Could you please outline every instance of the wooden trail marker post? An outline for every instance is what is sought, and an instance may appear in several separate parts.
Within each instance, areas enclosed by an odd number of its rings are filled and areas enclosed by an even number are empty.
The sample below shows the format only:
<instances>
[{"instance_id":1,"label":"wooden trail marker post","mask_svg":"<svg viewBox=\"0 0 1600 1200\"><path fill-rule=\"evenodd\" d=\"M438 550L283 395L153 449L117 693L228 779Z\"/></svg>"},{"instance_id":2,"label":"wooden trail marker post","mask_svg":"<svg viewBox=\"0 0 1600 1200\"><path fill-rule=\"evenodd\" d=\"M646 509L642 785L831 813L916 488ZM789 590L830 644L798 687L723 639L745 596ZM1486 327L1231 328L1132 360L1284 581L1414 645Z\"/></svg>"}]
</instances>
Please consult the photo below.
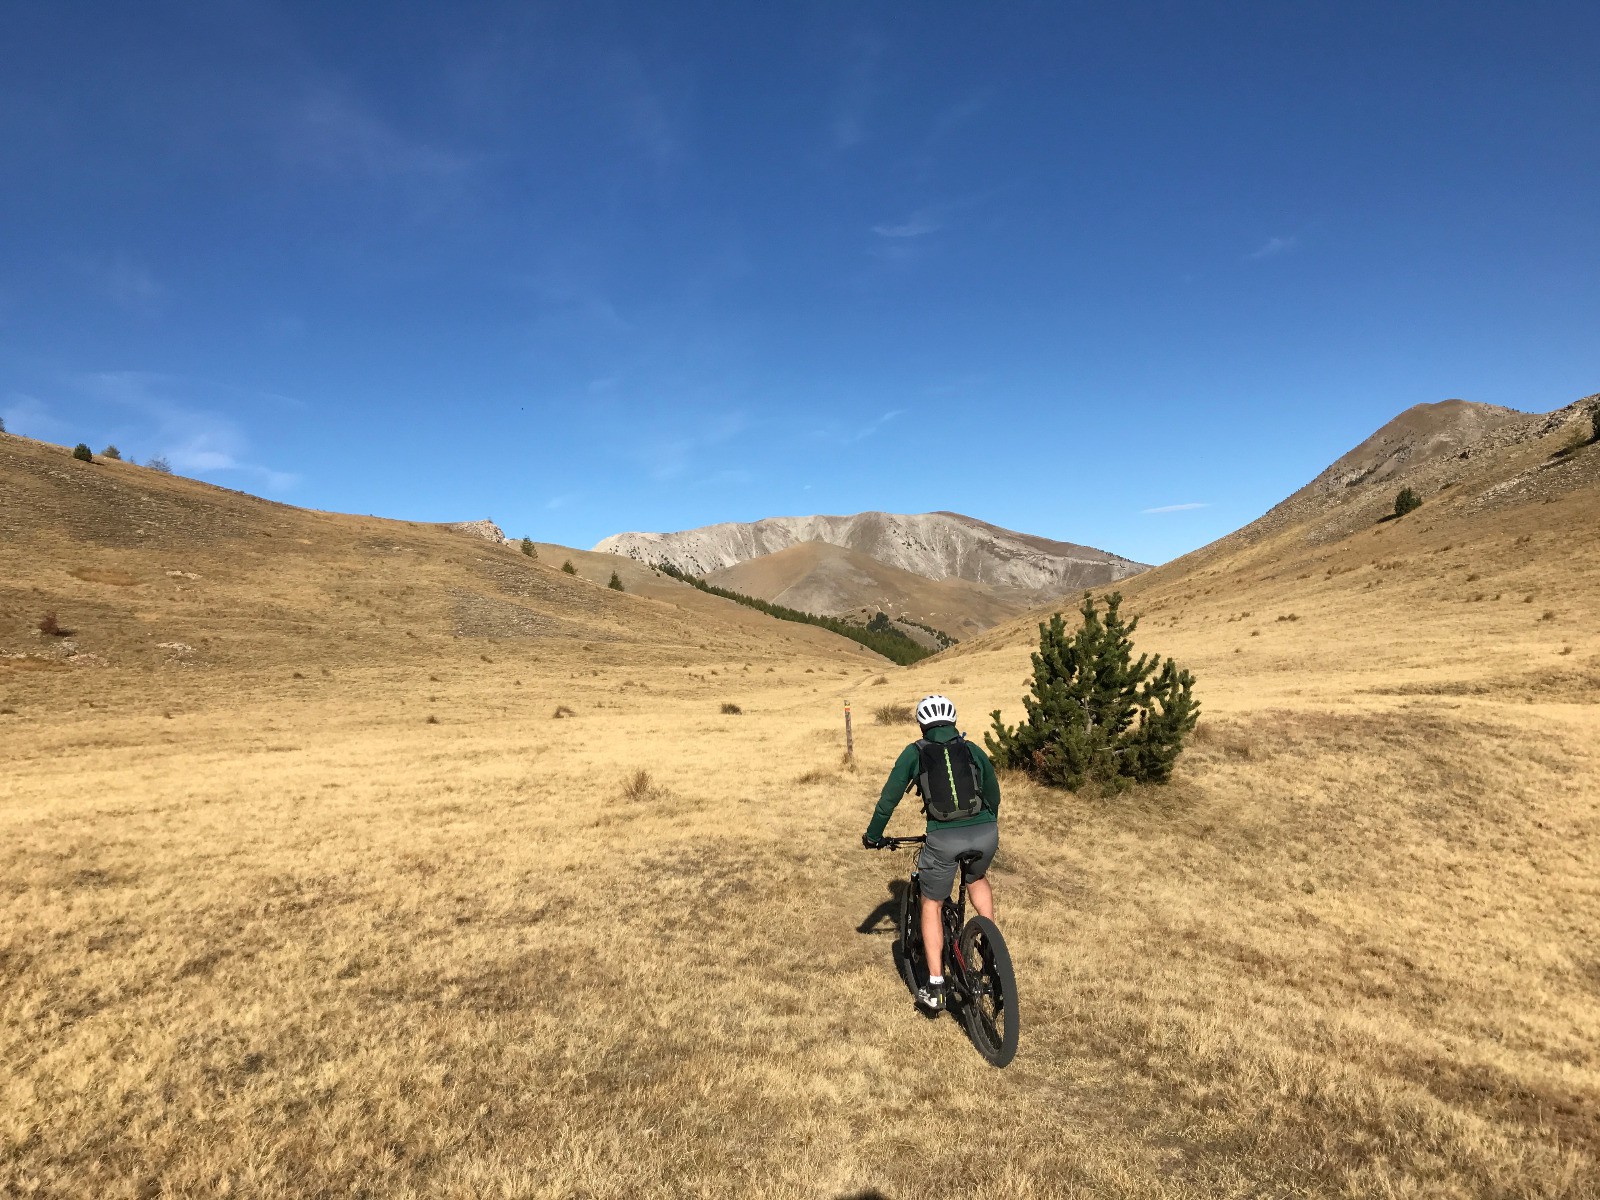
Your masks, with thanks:
<instances>
[{"instance_id":1,"label":"wooden trail marker post","mask_svg":"<svg viewBox=\"0 0 1600 1200\"><path fill-rule=\"evenodd\" d=\"M844 714L846 741L846 758L853 763L853 736L850 703L848 699L845 701Z\"/></svg>"}]
</instances>

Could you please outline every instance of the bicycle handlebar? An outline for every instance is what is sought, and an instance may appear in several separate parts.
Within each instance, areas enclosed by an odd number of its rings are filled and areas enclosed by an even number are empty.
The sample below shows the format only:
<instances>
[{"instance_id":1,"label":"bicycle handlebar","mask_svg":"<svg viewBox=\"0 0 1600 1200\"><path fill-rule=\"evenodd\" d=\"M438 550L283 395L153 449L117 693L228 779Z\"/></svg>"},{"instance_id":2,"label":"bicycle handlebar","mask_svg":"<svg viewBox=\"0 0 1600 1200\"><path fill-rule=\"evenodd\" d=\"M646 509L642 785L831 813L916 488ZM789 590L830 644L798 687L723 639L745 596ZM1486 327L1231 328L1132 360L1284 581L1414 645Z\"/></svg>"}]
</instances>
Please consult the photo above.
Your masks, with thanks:
<instances>
[{"instance_id":1,"label":"bicycle handlebar","mask_svg":"<svg viewBox=\"0 0 1600 1200\"><path fill-rule=\"evenodd\" d=\"M894 850L906 845L921 844L926 842L926 835L919 835L910 837L887 837L882 839L882 848Z\"/></svg>"}]
</instances>

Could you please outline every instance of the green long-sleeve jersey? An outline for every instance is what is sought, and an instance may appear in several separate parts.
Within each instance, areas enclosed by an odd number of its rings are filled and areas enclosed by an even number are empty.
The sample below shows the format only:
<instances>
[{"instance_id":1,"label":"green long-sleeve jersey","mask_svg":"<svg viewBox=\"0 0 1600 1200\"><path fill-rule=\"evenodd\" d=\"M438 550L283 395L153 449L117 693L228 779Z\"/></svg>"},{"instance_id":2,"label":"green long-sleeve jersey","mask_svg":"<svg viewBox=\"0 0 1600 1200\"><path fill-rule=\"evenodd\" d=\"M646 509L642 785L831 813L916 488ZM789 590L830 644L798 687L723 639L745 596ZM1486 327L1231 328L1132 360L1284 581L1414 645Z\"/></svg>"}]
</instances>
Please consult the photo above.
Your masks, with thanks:
<instances>
[{"instance_id":1,"label":"green long-sleeve jersey","mask_svg":"<svg viewBox=\"0 0 1600 1200\"><path fill-rule=\"evenodd\" d=\"M920 769L920 755L916 743L911 743L901 752L877 802L866 836L872 840L881 837L897 805L915 781ZM1000 800L998 780L992 763L982 748L969 740L968 747L980 771L983 808L977 815L963 820L939 822L929 820L928 829L945 829L966 827L996 822ZM927 731L926 740L941 744L953 741L958 734L953 726L939 726Z\"/></svg>"}]
</instances>

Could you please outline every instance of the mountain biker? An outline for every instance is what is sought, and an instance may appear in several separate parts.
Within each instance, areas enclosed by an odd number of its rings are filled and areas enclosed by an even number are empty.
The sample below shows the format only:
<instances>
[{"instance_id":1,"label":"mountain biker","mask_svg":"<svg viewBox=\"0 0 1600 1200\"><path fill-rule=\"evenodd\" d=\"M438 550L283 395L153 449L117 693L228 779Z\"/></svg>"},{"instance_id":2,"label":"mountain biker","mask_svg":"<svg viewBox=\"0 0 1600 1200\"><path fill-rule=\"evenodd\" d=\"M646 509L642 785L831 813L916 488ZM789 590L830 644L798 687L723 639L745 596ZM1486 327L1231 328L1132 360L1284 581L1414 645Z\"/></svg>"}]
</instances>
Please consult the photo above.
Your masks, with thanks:
<instances>
[{"instance_id":1,"label":"mountain biker","mask_svg":"<svg viewBox=\"0 0 1600 1200\"><path fill-rule=\"evenodd\" d=\"M944 1007L942 906L954 887L957 854L976 849L982 856L967 867L968 893L978 914L993 920L993 891L985 875L998 846L999 785L992 763L982 749L966 741L955 726L956 712L953 702L942 695L929 695L918 703L915 715L923 736L902 750L878 800L862 843L868 849L882 848L885 828L901 798L916 785L928 817L926 840L918 858L921 898L920 925L929 976L915 996L919 1005L933 1012Z\"/></svg>"}]
</instances>

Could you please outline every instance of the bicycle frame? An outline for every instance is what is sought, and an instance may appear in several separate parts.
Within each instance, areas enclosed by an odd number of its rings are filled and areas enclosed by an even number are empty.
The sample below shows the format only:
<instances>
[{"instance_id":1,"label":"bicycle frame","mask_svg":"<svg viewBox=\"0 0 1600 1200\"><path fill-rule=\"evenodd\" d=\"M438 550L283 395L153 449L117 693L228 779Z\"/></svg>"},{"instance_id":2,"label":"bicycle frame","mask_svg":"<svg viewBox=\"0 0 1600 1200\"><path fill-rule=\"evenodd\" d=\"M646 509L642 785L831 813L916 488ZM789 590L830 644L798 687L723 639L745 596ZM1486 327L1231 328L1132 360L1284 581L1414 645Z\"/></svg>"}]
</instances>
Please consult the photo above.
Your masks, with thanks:
<instances>
[{"instance_id":1,"label":"bicycle frame","mask_svg":"<svg viewBox=\"0 0 1600 1200\"><path fill-rule=\"evenodd\" d=\"M943 958L946 982L962 1001L974 1002L979 992L970 978L960 950L960 934L964 925L967 888L966 864L962 864L958 870L954 895L943 902L941 910L941 922L944 944ZM884 839L885 848L896 850L903 846L921 844L926 841L925 836ZM919 871L914 864L911 873L911 886L916 887L920 899ZM920 918L912 931L920 946L922 936ZM927 953L922 949L924 961Z\"/></svg>"},{"instance_id":2,"label":"bicycle frame","mask_svg":"<svg viewBox=\"0 0 1600 1200\"><path fill-rule=\"evenodd\" d=\"M971 861L982 857L978 851L966 851L957 856L960 873L959 885L941 906L941 934L947 948L942 966L953 1004L953 1014L959 1018L975 1048L992 1066L1003 1068L1011 1062L1017 1050L1020 1019L1017 1006L1015 972L1003 937L991 919L978 915L968 922L965 915ZM908 891L902 893L897 928L897 963L903 982L913 991L918 990L918 958L926 965L921 933L922 900L919 869L914 865ZM877 848L895 849L907 844L926 843L926 837L882 839ZM962 949L964 941L974 960L969 964Z\"/></svg>"}]
</instances>

